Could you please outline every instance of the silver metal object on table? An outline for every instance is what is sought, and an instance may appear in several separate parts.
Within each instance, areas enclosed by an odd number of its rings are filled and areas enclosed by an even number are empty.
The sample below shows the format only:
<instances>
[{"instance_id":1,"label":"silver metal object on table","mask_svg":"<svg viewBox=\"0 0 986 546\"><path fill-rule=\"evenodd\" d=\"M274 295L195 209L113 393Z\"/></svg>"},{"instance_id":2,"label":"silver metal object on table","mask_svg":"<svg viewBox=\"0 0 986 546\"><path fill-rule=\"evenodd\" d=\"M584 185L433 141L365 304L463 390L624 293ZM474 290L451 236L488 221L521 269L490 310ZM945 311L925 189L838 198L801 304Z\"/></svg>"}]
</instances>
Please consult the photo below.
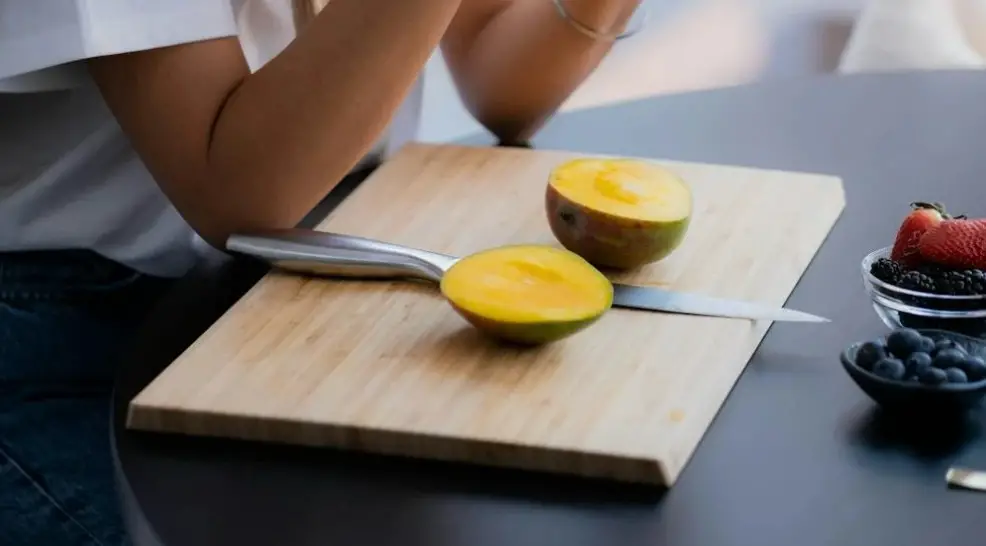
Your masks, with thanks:
<instances>
[{"instance_id":1,"label":"silver metal object on table","mask_svg":"<svg viewBox=\"0 0 986 546\"><path fill-rule=\"evenodd\" d=\"M948 470L946 474L946 481L950 486L969 490L986 492L986 471L975 470L967 468L953 467Z\"/></svg>"},{"instance_id":2,"label":"silver metal object on table","mask_svg":"<svg viewBox=\"0 0 986 546\"><path fill-rule=\"evenodd\" d=\"M303 229L286 229L247 234L233 234L227 241L226 246L229 251L263 260L278 269L309 275L334 277L373 278L417 278L437 283L458 258L447 255L360 237ZM796 310L755 303L674 291L661 288L614 283L614 306L622 308L716 317L793 322L828 322L828 319Z\"/></svg>"}]
</instances>

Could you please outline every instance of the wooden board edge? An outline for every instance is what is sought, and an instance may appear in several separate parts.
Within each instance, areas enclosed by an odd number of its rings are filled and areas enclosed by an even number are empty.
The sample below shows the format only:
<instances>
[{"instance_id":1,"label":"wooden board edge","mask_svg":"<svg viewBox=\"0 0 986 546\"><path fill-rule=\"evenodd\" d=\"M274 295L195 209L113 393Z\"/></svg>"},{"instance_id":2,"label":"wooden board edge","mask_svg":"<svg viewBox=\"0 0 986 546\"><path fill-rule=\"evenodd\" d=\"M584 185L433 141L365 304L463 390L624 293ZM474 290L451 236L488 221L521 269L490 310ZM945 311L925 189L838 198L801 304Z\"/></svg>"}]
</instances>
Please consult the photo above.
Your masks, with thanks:
<instances>
[{"instance_id":1,"label":"wooden board edge","mask_svg":"<svg viewBox=\"0 0 986 546\"><path fill-rule=\"evenodd\" d=\"M750 362L760 348L775 323L771 323L758 334L755 342L747 354L737 373L733 377L724 387L715 409L702 426L702 431L695 442L685 452L679 462L670 466L664 465L665 479L669 487L674 484L687 467L704 440L711 426L715 423L742 377L746 372ZM830 218L824 231L818 234L818 242L801 273L794 281L784 298L784 305L786 305L823 247L835 228L844 213L847 204L844 183L840 176L829 175L819 175L824 178L828 178L834 185L833 191L837 191L838 200L825 201L831 205L820 211Z\"/></svg>"},{"instance_id":2,"label":"wooden board edge","mask_svg":"<svg viewBox=\"0 0 986 546\"><path fill-rule=\"evenodd\" d=\"M767 173L783 173L802 176L817 177L825 177L837 180L842 184L842 179L838 175L819 171L795 170L729 163L712 162L708 161L678 160L669 157L633 154L627 154L596 152L587 152L562 148L552 148L536 147L532 148L514 147L504 147L450 143L438 143L418 141L411 141L396 150L367 180L379 170L403 155L409 155L416 152L436 152L442 150L470 152L489 151L513 155L525 155L539 152L560 155L577 155L589 157L610 158L631 158L657 162L670 165L682 165L727 168Z\"/></svg>"},{"instance_id":3,"label":"wooden board edge","mask_svg":"<svg viewBox=\"0 0 986 546\"><path fill-rule=\"evenodd\" d=\"M421 434L417 432L379 429L369 429L330 423L310 423L294 420L264 418L251 421L242 416L203 411L195 414L195 427L185 427L187 413L172 408L156 407L130 402L126 419L126 429L169 434L198 436L317 448L331 448L394 457L457 463L480 467L484 466L559 475L567 475L654 487L670 487L674 480L659 457L626 456L604 453L586 453L533 445L518 446L478 439ZM501 455L512 450L513 454Z\"/></svg>"},{"instance_id":4,"label":"wooden board edge","mask_svg":"<svg viewBox=\"0 0 986 546\"><path fill-rule=\"evenodd\" d=\"M203 344L208 342L210 334L223 327L234 313L240 311L242 306L249 304L250 297L263 288L262 284L277 272L268 271L238 298L186 347L141 388L137 392L130 400L130 404L139 403L147 397L160 382L164 380L164 376L169 373L180 363L187 358Z\"/></svg>"}]
</instances>

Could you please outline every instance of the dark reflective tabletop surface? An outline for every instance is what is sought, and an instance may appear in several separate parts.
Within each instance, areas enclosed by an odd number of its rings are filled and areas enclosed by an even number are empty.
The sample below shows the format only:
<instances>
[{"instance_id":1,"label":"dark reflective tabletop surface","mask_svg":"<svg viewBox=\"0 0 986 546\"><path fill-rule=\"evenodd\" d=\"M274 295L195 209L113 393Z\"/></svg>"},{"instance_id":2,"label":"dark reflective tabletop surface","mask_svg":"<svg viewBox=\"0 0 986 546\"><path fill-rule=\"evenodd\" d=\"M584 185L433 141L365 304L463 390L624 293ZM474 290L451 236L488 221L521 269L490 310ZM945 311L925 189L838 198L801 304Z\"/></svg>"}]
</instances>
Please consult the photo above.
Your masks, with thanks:
<instances>
[{"instance_id":1,"label":"dark reflective tabletop surface","mask_svg":"<svg viewBox=\"0 0 986 546\"><path fill-rule=\"evenodd\" d=\"M843 177L849 205L791 298L790 306L834 319L829 325L776 324L767 336L674 488L662 493L573 479L315 450L125 432L122 423L127 401L190 343L263 273L244 264L195 276L183 282L152 319L122 373L116 398L115 439L128 508L143 515L164 544L179 546L217 545L530 546L657 546L982 545L986 539L986 495L948 490L943 477L951 464L986 468L983 413L966 423L899 421L882 415L839 367L838 353L846 344L884 331L862 290L858 262L870 250L888 244L910 201L943 200L955 212L986 217L986 73L934 73L811 79L660 98L560 116L539 135L533 146L830 173ZM480 136L470 143L489 144Z\"/></svg>"}]
</instances>

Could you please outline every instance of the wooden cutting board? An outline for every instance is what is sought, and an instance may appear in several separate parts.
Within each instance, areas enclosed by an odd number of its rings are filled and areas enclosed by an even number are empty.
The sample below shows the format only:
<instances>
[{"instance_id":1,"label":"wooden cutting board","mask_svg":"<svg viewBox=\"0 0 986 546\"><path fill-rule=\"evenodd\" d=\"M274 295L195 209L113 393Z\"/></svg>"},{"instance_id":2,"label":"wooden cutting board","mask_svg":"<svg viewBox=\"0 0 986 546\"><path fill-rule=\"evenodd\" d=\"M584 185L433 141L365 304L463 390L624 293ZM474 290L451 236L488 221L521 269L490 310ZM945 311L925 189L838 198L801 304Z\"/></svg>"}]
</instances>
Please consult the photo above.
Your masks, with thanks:
<instances>
[{"instance_id":1,"label":"wooden cutting board","mask_svg":"<svg viewBox=\"0 0 986 546\"><path fill-rule=\"evenodd\" d=\"M271 272L254 287L131 403L128 426L137 429L344 448L667 485L673 484L767 330L770 323L676 315L614 309L592 327L566 340L536 349L504 348L479 336L445 304L436 287L415 283L312 279ZM543 199L549 169L579 153L411 144L382 165L318 229L375 238L459 256L509 242L555 243L546 222ZM783 305L845 205L841 180L828 176L664 161L692 186L696 203L692 226L684 244L665 261L613 279Z\"/></svg>"}]
</instances>

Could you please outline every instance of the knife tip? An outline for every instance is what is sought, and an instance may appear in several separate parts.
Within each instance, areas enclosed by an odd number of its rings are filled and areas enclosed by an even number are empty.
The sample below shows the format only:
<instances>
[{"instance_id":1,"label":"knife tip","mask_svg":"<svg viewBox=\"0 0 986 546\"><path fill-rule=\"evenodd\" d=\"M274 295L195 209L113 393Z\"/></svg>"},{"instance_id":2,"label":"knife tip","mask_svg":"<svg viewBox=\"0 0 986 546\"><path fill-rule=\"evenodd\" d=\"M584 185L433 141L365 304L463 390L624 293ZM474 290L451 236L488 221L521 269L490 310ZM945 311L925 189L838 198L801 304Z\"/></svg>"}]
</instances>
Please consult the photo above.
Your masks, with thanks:
<instances>
[{"instance_id":1,"label":"knife tip","mask_svg":"<svg viewBox=\"0 0 986 546\"><path fill-rule=\"evenodd\" d=\"M799 312L798 318L800 322L817 323L829 323L832 321L827 318L802 312Z\"/></svg>"}]
</instances>

